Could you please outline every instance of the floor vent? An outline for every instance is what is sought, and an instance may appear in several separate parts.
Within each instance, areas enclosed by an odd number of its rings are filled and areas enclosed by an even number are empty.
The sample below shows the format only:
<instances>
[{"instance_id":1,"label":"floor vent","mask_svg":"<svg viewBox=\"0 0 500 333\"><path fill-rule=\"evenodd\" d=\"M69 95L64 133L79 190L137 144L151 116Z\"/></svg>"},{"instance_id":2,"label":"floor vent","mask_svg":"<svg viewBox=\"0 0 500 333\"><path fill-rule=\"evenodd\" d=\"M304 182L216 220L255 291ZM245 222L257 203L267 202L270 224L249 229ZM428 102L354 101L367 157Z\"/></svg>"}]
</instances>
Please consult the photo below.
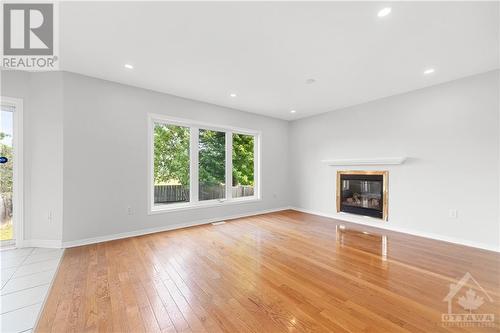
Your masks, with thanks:
<instances>
[{"instance_id":1,"label":"floor vent","mask_svg":"<svg viewBox=\"0 0 500 333\"><path fill-rule=\"evenodd\" d=\"M220 221L218 222L210 223L214 226L221 225L227 223L224 221Z\"/></svg>"}]
</instances>

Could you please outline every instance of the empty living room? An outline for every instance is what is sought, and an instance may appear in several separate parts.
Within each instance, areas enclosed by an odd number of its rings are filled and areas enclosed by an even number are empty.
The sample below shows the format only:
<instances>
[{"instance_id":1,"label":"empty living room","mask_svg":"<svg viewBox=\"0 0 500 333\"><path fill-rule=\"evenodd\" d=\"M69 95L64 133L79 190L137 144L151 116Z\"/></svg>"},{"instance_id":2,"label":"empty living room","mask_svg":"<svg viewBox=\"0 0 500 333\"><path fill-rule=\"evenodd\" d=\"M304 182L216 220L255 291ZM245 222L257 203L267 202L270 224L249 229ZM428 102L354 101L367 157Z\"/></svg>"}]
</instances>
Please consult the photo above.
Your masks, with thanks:
<instances>
[{"instance_id":1,"label":"empty living room","mask_svg":"<svg viewBox=\"0 0 500 333\"><path fill-rule=\"evenodd\" d=\"M0 158L0 333L39 332L286 333L500 332L500 1L37 1L6 1L1 3Z\"/></svg>"}]
</instances>

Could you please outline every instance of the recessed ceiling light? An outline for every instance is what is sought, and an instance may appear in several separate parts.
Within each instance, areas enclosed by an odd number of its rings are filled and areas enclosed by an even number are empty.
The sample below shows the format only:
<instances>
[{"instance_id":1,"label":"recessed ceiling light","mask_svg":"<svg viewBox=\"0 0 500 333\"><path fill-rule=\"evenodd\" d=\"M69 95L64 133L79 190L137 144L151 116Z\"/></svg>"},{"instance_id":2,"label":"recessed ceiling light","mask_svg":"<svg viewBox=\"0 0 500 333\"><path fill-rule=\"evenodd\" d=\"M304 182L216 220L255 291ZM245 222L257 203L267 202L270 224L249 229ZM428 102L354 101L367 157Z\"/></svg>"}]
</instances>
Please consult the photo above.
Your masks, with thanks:
<instances>
[{"instance_id":1,"label":"recessed ceiling light","mask_svg":"<svg viewBox=\"0 0 500 333\"><path fill-rule=\"evenodd\" d=\"M230 93L230 97L235 98L233 97L237 97L237 94L235 93Z\"/></svg>"},{"instance_id":2,"label":"recessed ceiling light","mask_svg":"<svg viewBox=\"0 0 500 333\"><path fill-rule=\"evenodd\" d=\"M427 68L424 72L425 75L427 75L431 74L435 72L435 69L433 68L429 68L428 70Z\"/></svg>"},{"instance_id":3,"label":"recessed ceiling light","mask_svg":"<svg viewBox=\"0 0 500 333\"><path fill-rule=\"evenodd\" d=\"M392 9L390 8L392 7L387 7L382 9L377 13L378 17L384 17L390 14Z\"/></svg>"},{"instance_id":4,"label":"recessed ceiling light","mask_svg":"<svg viewBox=\"0 0 500 333\"><path fill-rule=\"evenodd\" d=\"M290 113L294 114L295 112L296 114L296 110L291 110Z\"/></svg>"},{"instance_id":5,"label":"recessed ceiling light","mask_svg":"<svg viewBox=\"0 0 500 333\"><path fill-rule=\"evenodd\" d=\"M130 64L125 64L124 67L128 69L134 69L134 66Z\"/></svg>"}]
</instances>

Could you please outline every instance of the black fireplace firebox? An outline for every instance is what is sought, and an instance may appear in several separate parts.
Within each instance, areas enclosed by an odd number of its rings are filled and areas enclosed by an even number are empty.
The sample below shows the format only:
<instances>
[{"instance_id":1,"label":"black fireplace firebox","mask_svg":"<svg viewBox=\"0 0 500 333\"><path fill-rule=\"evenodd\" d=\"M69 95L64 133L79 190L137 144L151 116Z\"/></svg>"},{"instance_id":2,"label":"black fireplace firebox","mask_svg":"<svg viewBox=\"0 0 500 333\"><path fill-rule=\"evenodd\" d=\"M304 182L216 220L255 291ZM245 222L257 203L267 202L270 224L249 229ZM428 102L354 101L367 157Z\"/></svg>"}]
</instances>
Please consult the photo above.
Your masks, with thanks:
<instances>
[{"instance_id":1,"label":"black fireplace firebox","mask_svg":"<svg viewBox=\"0 0 500 333\"><path fill-rule=\"evenodd\" d=\"M342 212L383 219L387 221L388 213L387 204L388 200L387 185L388 171L337 171L337 212Z\"/></svg>"}]
</instances>

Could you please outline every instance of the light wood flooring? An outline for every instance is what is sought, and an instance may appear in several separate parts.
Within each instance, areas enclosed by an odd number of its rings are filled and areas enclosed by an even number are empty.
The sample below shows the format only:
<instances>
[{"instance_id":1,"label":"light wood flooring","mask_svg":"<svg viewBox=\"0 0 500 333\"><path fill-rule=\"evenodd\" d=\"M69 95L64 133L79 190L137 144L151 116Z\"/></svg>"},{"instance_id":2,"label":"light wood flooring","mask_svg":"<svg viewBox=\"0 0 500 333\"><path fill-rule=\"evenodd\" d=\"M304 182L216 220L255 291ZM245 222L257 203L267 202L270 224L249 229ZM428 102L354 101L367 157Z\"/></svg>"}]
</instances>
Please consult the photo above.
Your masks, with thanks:
<instances>
[{"instance_id":1,"label":"light wood flooring","mask_svg":"<svg viewBox=\"0 0 500 333\"><path fill-rule=\"evenodd\" d=\"M38 332L345 332L500 332L500 255L496 253L408 235L371 228L289 210L280 212L233 220L218 226L206 225L67 249L37 327ZM483 297L483 304L471 314L495 314L495 327L445 327L441 317L448 312L447 302L443 301L452 283L456 283L468 271L483 288L484 293L470 280L452 301L452 313L468 313L458 302L470 289L476 292L472 300ZM492 303L484 292L492 298Z\"/></svg>"}]
</instances>

